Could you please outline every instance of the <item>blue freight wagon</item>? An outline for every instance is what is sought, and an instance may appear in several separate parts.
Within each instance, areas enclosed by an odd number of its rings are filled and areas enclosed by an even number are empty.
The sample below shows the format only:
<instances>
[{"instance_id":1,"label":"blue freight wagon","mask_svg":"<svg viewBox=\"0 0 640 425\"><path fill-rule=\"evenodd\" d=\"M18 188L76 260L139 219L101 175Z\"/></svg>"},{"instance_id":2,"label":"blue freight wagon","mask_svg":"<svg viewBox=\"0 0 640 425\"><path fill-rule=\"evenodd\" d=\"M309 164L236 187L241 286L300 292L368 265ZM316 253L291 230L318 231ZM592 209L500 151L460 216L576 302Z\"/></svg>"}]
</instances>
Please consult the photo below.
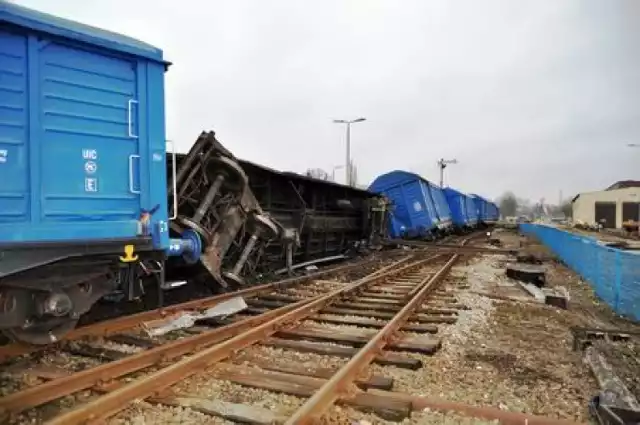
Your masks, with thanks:
<instances>
[{"instance_id":1,"label":"blue freight wagon","mask_svg":"<svg viewBox=\"0 0 640 425\"><path fill-rule=\"evenodd\" d=\"M155 274L162 281L162 264L167 254L182 254L185 250L198 253L198 236L185 234L185 240L170 240L168 235L164 91L164 73L168 65L160 49L130 38L0 1L0 192L0 298L6 301L0 307L0 330L12 338L32 343L50 343L74 327L79 317L99 299L122 283L133 297L143 273Z\"/></svg>"},{"instance_id":2,"label":"blue freight wagon","mask_svg":"<svg viewBox=\"0 0 640 425\"><path fill-rule=\"evenodd\" d=\"M426 180L424 180L431 196L434 205L438 220L438 224L437 225L439 233L448 233L452 227L452 221L451 212L443 189Z\"/></svg>"},{"instance_id":3,"label":"blue freight wagon","mask_svg":"<svg viewBox=\"0 0 640 425\"><path fill-rule=\"evenodd\" d=\"M498 220L499 216L499 210L495 204L480 196L476 194L471 194L472 197L478 212L478 218L479 222L486 225L494 224Z\"/></svg>"},{"instance_id":4,"label":"blue freight wagon","mask_svg":"<svg viewBox=\"0 0 640 425\"><path fill-rule=\"evenodd\" d=\"M498 221L499 217L499 210L496 204L492 202L487 202L487 214L486 223L489 224L494 224Z\"/></svg>"},{"instance_id":5,"label":"blue freight wagon","mask_svg":"<svg viewBox=\"0 0 640 425\"><path fill-rule=\"evenodd\" d=\"M464 194L463 195L465 202L466 213L468 224L471 228L475 228L478 224L479 217L477 208L474 201L474 198L468 195Z\"/></svg>"},{"instance_id":6,"label":"blue freight wagon","mask_svg":"<svg viewBox=\"0 0 640 425\"><path fill-rule=\"evenodd\" d=\"M470 196L472 199L476 209L479 223L485 223L487 216L487 208L485 199L475 194L471 194Z\"/></svg>"},{"instance_id":7,"label":"blue freight wagon","mask_svg":"<svg viewBox=\"0 0 640 425\"><path fill-rule=\"evenodd\" d=\"M428 182L416 174L404 171L396 170L377 177L368 188L369 191L385 195L393 204L389 222L389 232L392 237L399 238L423 238L428 239L432 238L437 234L439 221L435 206L429 190Z\"/></svg>"},{"instance_id":8,"label":"blue freight wagon","mask_svg":"<svg viewBox=\"0 0 640 425\"><path fill-rule=\"evenodd\" d=\"M466 199L465 195L452 188L448 187L443 190L446 197L454 226L458 229L463 229L469 226L468 221Z\"/></svg>"}]
</instances>

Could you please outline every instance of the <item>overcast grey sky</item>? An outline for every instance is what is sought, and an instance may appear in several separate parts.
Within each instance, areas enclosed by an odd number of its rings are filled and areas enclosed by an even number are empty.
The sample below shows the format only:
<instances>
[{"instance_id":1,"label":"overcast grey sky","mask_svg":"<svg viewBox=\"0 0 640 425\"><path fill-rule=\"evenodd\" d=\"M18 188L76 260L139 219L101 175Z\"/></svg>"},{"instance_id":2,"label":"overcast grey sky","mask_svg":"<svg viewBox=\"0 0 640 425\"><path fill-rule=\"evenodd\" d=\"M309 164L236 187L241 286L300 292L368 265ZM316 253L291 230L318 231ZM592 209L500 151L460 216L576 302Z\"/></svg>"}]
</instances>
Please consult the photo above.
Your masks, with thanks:
<instances>
[{"instance_id":1,"label":"overcast grey sky","mask_svg":"<svg viewBox=\"0 0 640 425\"><path fill-rule=\"evenodd\" d=\"M438 178L437 158L457 157L459 164L448 168L447 181L456 188L493 198L510 189L519 196L556 202L561 189L566 198L580 191L598 190L620 179L640 179L640 149L628 149L626 143L640 143L640 1L634 0L487 0L229 0L225 1L167 0L14 0L20 4L136 37L164 49L166 59L174 63L166 75L167 135L186 151L202 129L215 129L221 141L239 157L277 168L301 172L313 166L331 171L333 165L344 163L344 129L331 119L366 116L369 121L353 125L352 148L361 183L368 183L377 175L393 169L410 169L435 182Z\"/></svg>"}]
</instances>

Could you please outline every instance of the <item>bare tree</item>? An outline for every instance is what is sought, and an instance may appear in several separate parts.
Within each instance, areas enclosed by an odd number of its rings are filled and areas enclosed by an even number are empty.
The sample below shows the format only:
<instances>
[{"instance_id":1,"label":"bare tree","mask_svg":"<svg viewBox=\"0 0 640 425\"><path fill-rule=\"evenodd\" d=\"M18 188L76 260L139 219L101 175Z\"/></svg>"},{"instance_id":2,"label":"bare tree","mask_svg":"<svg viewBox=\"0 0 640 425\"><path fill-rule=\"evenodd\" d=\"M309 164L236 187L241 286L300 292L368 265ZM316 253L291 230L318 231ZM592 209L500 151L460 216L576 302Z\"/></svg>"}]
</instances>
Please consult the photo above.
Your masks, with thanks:
<instances>
[{"instance_id":1,"label":"bare tree","mask_svg":"<svg viewBox=\"0 0 640 425\"><path fill-rule=\"evenodd\" d=\"M515 195L511 192L507 190L499 199L499 203L501 215L505 217L510 216L515 216L517 213L518 205L518 201Z\"/></svg>"},{"instance_id":2,"label":"bare tree","mask_svg":"<svg viewBox=\"0 0 640 425\"><path fill-rule=\"evenodd\" d=\"M330 178L329 174L325 171L319 168L314 168L312 169L308 169L305 174L306 176L314 178L321 180L329 180Z\"/></svg>"}]
</instances>

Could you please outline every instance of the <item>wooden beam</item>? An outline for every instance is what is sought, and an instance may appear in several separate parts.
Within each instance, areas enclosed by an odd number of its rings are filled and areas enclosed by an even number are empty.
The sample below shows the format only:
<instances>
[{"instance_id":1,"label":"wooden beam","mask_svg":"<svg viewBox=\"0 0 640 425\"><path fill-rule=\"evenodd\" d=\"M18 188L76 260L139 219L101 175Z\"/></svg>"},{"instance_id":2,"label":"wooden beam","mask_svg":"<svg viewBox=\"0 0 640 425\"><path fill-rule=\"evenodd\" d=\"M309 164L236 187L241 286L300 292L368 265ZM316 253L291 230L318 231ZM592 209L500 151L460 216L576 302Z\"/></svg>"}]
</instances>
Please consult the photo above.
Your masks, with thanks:
<instances>
[{"instance_id":1,"label":"wooden beam","mask_svg":"<svg viewBox=\"0 0 640 425\"><path fill-rule=\"evenodd\" d=\"M276 338L270 338L262 344L269 346L294 350L301 352L308 352L317 354L334 356L339 357L351 357L357 353L359 349L352 347L347 347L323 344L304 341L294 341ZM376 357L375 362L382 365L386 365L415 370L422 366L422 362L418 360L393 353L385 353L380 356Z\"/></svg>"}]
</instances>

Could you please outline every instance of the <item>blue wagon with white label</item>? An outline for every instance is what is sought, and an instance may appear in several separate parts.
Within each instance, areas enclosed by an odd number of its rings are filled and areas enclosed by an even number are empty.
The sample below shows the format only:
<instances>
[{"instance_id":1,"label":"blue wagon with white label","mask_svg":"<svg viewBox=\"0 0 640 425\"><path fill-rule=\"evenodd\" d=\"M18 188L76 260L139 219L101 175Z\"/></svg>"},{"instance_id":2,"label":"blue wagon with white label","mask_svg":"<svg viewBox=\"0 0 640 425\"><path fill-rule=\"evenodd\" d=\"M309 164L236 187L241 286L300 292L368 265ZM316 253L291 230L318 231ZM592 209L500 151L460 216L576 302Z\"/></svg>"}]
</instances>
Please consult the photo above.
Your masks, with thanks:
<instances>
[{"instance_id":1,"label":"blue wagon with white label","mask_svg":"<svg viewBox=\"0 0 640 425\"><path fill-rule=\"evenodd\" d=\"M118 284L129 282L134 293L142 270L157 271L160 280L163 260L170 246L167 225L166 158L164 104L164 73L168 65L160 49L133 39L0 1L0 300L0 330L12 338L32 343L49 343L74 327L81 314ZM198 239L191 235L184 241L173 241L187 249L197 249Z\"/></svg>"},{"instance_id":2,"label":"blue wagon with white label","mask_svg":"<svg viewBox=\"0 0 640 425\"><path fill-rule=\"evenodd\" d=\"M435 203L433 199L429 182L416 174L400 170L396 170L382 175L375 179L368 189L373 192L382 194L389 198L393 205L390 213L389 230L391 236L397 238L413 238L430 239L437 236L441 223L438 211L442 206ZM445 217L450 215L446 207L446 216L441 212Z\"/></svg>"}]
</instances>

